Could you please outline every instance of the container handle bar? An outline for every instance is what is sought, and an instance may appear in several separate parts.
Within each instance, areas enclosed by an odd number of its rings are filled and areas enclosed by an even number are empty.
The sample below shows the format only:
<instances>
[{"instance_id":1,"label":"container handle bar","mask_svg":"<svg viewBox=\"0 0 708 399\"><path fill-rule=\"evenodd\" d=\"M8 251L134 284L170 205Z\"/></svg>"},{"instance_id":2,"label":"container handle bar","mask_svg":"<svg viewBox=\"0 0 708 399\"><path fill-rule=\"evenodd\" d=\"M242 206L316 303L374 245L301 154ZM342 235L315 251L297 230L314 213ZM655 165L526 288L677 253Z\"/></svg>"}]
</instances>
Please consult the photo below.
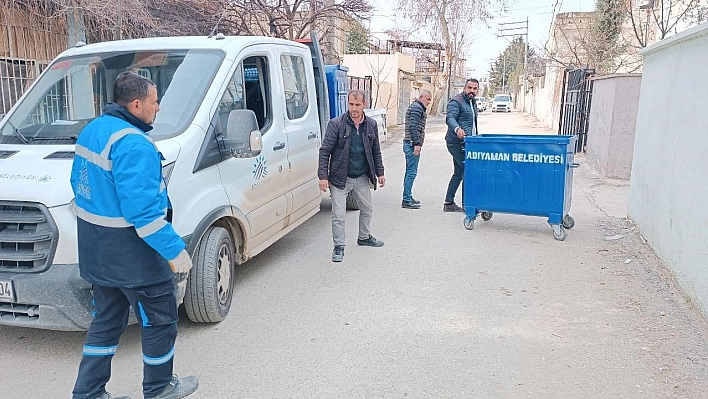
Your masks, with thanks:
<instances>
[{"instance_id":1,"label":"container handle bar","mask_svg":"<svg viewBox=\"0 0 708 399\"><path fill-rule=\"evenodd\" d=\"M577 163L572 163L574 164L570 164L569 167L572 168L577 168L581 165Z\"/></svg>"}]
</instances>

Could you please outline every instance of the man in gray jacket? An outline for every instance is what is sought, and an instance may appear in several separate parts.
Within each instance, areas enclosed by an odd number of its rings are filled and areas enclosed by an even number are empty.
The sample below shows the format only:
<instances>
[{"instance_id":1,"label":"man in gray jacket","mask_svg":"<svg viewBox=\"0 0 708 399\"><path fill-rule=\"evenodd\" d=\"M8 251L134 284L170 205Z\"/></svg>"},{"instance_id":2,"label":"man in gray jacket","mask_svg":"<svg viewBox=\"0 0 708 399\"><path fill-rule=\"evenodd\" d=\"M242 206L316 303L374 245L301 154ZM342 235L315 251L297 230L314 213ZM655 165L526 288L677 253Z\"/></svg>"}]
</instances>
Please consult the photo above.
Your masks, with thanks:
<instances>
[{"instance_id":1,"label":"man in gray jacket","mask_svg":"<svg viewBox=\"0 0 708 399\"><path fill-rule=\"evenodd\" d=\"M376 189L377 183L382 187L386 184L376 121L364 115L364 110L366 103L364 93L358 90L353 90L348 95L348 112L329 121L319 153L319 162L318 175L320 180L319 186L322 191L330 190L332 203L332 229L334 248L332 256L332 262L341 262L344 256L346 203L347 194L351 193L360 207L358 245L380 247L385 243L369 234L373 210L371 188Z\"/></svg>"},{"instance_id":2,"label":"man in gray jacket","mask_svg":"<svg viewBox=\"0 0 708 399\"><path fill-rule=\"evenodd\" d=\"M417 174L420 155L425 136L425 131L427 115L427 108L432 100L432 96L430 92L426 90L421 90L419 96L408 108L405 115L405 124L403 144L403 151L405 155L406 165L403 187L403 191L402 208L413 209L417 209L421 207L420 202L412 197L412 187Z\"/></svg>"}]
</instances>

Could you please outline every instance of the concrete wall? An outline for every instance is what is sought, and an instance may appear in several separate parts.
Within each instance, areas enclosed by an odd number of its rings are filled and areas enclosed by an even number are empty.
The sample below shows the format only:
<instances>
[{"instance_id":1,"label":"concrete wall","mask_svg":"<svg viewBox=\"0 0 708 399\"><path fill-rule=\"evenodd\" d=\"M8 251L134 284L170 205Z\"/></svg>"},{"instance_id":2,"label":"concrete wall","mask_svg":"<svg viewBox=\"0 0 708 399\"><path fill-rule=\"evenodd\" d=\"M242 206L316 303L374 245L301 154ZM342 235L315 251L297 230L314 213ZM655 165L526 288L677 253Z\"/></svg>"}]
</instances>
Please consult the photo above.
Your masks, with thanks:
<instances>
[{"instance_id":1,"label":"concrete wall","mask_svg":"<svg viewBox=\"0 0 708 399\"><path fill-rule=\"evenodd\" d=\"M678 34L649 47L643 52L644 64L637 121L628 210L629 216L638 226L642 234L675 275L692 300L708 315L708 208L704 205L708 202L708 157L705 152L708 147L708 97L705 92L708 82L705 69L708 64L708 23Z\"/></svg>"},{"instance_id":2,"label":"concrete wall","mask_svg":"<svg viewBox=\"0 0 708 399\"><path fill-rule=\"evenodd\" d=\"M546 75L538 80L538 84L534 86L533 90L529 90L526 102L529 113L533 114L536 118L552 131L557 132L559 120L563 73L563 68L556 65L551 65L546 68Z\"/></svg>"},{"instance_id":3,"label":"concrete wall","mask_svg":"<svg viewBox=\"0 0 708 399\"><path fill-rule=\"evenodd\" d=\"M626 179L630 177L632 163L641 78L640 74L615 74L594 78L591 108L589 118L588 141L586 149L587 153L587 158L600 172L608 177Z\"/></svg>"}]
</instances>

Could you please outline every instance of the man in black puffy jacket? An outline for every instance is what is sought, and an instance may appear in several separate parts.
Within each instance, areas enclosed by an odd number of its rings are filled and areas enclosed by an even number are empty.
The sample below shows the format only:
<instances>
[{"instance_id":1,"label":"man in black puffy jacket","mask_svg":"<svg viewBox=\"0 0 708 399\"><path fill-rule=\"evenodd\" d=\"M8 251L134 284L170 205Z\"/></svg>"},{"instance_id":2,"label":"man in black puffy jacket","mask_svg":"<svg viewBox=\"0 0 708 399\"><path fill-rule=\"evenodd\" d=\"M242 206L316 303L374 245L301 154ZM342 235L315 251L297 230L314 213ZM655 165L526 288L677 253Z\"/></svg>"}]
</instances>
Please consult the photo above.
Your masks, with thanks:
<instances>
[{"instance_id":1,"label":"man in black puffy jacket","mask_svg":"<svg viewBox=\"0 0 708 399\"><path fill-rule=\"evenodd\" d=\"M477 124L477 112L475 98L479 90L479 83L477 79L469 78L466 82L463 92L452 97L447 106L447 112L446 123L448 127L446 137L447 148L453 158L454 171L449 182L444 204L443 211L448 212L464 212L463 208L457 205L454 201L455 196L458 189L463 180L464 172L464 158L465 136L478 135Z\"/></svg>"},{"instance_id":2,"label":"man in black puffy jacket","mask_svg":"<svg viewBox=\"0 0 708 399\"><path fill-rule=\"evenodd\" d=\"M382 247L384 242L370 235L370 227L373 211L371 188L376 189L377 184L382 187L386 184L376 121L364 115L363 111L366 105L364 93L358 90L353 90L348 95L348 112L329 121L319 153L319 166L318 170L319 186L322 191L330 190L332 202L332 229L334 248L332 256L332 262L341 262L344 256L346 203L347 196L350 192L360 207L358 244L363 246Z\"/></svg>"},{"instance_id":3,"label":"man in black puffy jacket","mask_svg":"<svg viewBox=\"0 0 708 399\"><path fill-rule=\"evenodd\" d=\"M406 163L403 191L402 208L413 209L417 209L421 206L419 201L415 200L412 196L412 187L417 173L421 150L424 140L427 115L427 108L432 100L432 96L430 92L426 90L421 90L419 96L408 108L405 115L405 126L403 144L403 151L405 155Z\"/></svg>"}]
</instances>

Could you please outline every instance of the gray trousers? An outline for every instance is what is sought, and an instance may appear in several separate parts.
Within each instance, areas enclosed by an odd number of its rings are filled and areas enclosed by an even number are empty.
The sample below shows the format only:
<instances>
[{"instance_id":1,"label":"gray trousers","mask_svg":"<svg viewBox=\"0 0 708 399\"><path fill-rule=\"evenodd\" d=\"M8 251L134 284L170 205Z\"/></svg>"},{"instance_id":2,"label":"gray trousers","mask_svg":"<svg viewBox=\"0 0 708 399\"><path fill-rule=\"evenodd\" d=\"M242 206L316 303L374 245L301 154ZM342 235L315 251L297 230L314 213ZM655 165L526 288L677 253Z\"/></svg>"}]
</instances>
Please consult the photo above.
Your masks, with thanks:
<instances>
[{"instance_id":1,"label":"gray trousers","mask_svg":"<svg viewBox=\"0 0 708 399\"><path fill-rule=\"evenodd\" d=\"M355 178L347 178L344 190L330 185L330 189L332 205L332 230L333 242L335 246L345 246L345 232L346 200L347 196L350 192L358 203L360 211L359 216L359 229L358 238L364 240L370 236L370 226L373 213L373 209L371 189L369 178L365 175Z\"/></svg>"}]
</instances>

